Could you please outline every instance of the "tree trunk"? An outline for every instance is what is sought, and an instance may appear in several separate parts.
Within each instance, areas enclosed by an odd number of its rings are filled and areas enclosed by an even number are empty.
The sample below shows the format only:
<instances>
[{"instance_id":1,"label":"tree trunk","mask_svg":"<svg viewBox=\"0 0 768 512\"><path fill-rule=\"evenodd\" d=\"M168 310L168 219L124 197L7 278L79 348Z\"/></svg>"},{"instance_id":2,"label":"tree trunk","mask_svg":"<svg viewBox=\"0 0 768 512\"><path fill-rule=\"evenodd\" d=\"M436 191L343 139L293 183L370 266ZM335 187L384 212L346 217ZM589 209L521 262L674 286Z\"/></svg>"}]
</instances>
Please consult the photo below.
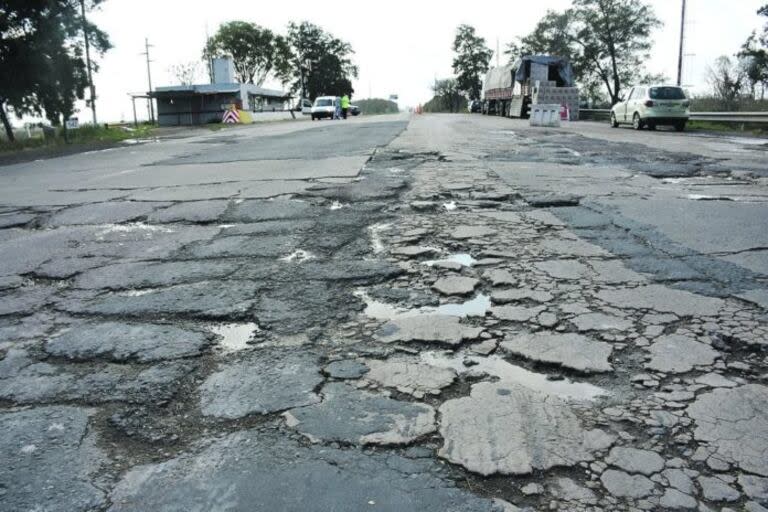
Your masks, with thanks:
<instances>
[{"instance_id":1,"label":"tree trunk","mask_svg":"<svg viewBox=\"0 0 768 512\"><path fill-rule=\"evenodd\" d=\"M15 137L12 126L11 126L6 113L5 108L4 102L0 100L0 119L1 119L6 132L7 137L10 142L15 142Z\"/></svg>"}]
</instances>

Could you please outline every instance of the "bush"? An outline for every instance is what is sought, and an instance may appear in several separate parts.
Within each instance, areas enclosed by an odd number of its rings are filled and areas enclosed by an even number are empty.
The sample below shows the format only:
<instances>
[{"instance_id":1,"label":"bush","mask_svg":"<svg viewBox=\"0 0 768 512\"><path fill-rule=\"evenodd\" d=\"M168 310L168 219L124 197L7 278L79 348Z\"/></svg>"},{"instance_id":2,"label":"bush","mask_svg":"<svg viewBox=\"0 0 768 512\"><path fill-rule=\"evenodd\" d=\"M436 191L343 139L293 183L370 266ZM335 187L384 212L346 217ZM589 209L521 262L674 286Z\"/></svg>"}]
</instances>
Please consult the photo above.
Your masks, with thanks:
<instances>
[{"instance_id":1,"label":"bush","mask_svg":"<svg viewBox=\"0 0 768 512\"><path fill-rule=\"evenodd\" d=\"M723 112L727 111L748 112L761 112L768 111L768 100L758 100L751 98L741 98L732 104L719 98L712 96L691 97L691 110L695 112Z\"/></svg>"},{"instance_id":2,"label":"bush","mask_svg":"<svg viewBox=\"0 0 768 512\"><path fill-rule=\"evenodd\" d=\"M398 105L394 102L388 100L376 98L369 99L362 99L350 102L359 107L362 114L367 115L392 114L400 112L399 111Z\"/></svg>"},{"instance_id":3,"label":"bush","mask_svg":"<svg viewBox=\"0 0 768 512\"><path fill-rule=\"evenodd\" d=\"M440 96L435 96L423 106L423 111L429 113L447 113L466 112L467 110L468 102L466 98L462 97L447 98Z\"/></svg>"}]
</instances>

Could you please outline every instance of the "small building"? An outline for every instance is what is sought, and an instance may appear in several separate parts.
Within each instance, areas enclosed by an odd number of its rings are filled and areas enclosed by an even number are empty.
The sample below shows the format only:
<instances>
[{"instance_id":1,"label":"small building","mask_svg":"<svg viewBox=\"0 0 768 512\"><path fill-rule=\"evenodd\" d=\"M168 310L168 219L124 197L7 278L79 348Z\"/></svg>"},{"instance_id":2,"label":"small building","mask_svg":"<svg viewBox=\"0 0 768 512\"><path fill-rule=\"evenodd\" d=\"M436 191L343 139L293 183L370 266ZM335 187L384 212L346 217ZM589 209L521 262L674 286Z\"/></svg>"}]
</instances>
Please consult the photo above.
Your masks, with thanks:
<instances>
[{"instance_id":1,"label":"small building","mask_svg":"<svg viewBox=\"0 0 768 512\"><path fill-rule=\"evenodd\" d=\"M255 112L269 112L287 110L292 96L284 91L267 89L251 84L242 84L234 81L230 59L214 59L213 65L214 83L208 84L158 87L149 94L156 101L158 124L162 126L195 125L220 122L225 112L234 104L240 110Z\"/></svg>"}]
</instances>

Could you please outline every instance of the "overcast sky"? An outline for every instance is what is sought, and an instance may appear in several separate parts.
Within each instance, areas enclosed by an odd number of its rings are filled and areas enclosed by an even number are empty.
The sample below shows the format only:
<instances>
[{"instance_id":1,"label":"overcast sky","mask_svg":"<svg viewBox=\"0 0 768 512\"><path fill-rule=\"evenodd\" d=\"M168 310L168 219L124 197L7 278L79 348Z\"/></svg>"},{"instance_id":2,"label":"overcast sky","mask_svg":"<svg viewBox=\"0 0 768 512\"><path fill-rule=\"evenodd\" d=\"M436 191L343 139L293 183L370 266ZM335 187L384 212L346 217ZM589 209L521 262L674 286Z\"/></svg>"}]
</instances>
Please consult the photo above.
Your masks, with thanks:
<instances>
[{"instance_id":1,"label":"overcast sky","mask_svg":"<svg viewBox=\"0 0 768 512\"><path fill-rule=\"evenodd\" d=\"M540 0L533 2L518 0L486 0L479 2L392 0L385 2L341 2L334 0L294 0L290 2L259 2L251 0L218 0L214 2L194 0L107 0L100 10L91 15L93 21L109 34L114 46L101 60L99 73L95 77L100 122L132 118L129 92L147 91L146 66L142 54L145 36L151 42L153 86L172 85L175 81L167 69L173 64L200 59L206 28L213 34L220 23L231 20L248 20L282 33L289 21L309 20L352 44L360 70L360 77L354 84L356 97L399 95L401 107L428 101L433 79L451 76L451 46L456 26L462 23L472 24L495 50L497 37L502 50L506 42L529 33L547 9L562 9L570 5L570 0ZM687 0L690 10L686 53L695 54L686 58L685 83L697 90L705 88L705 69L719 55L735 53L751 31L762 25L755 12L767 0ZM672 80L676 75L677 51L681 0L648 0L664 24L655 36L655 46L647 68L654 72L663 72ZM90 119L89 112L81 111L80 120ZM138 115L146 117L146 110L140 107Z\"/></svg>"}]
</instances>

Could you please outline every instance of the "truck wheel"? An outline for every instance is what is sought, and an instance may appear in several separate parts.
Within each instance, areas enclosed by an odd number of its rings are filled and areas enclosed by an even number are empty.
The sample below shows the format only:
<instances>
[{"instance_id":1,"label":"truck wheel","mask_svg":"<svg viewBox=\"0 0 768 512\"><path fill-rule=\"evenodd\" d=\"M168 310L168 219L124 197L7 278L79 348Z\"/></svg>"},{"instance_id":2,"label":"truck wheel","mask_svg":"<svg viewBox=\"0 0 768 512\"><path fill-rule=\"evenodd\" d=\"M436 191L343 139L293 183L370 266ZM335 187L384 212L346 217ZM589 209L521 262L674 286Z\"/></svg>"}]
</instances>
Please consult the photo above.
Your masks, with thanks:
<instances>
[{"instance_id":1,"label":"truck wheel","mask_svg":"<svg viewBox=\"0 0 768 512\"><path fill-rule=\"evenodd\" d=\"M640 117L638 113L635 113L633 117L633 128L638 131L643 129L644 125L644 124Z\"/></svg>"},{"instance_id":2,"label":"truck wheel","mask_svg":"<svg viewBox=\"0 0 768 512\"><path fill-rule=\"evenodd\" d=\"M611 127L616 128L620 127L619 126L619 124L616 118L616 116L614 112L611 112L610 117L610 123Z\"/></svg>"}]
</instances>

